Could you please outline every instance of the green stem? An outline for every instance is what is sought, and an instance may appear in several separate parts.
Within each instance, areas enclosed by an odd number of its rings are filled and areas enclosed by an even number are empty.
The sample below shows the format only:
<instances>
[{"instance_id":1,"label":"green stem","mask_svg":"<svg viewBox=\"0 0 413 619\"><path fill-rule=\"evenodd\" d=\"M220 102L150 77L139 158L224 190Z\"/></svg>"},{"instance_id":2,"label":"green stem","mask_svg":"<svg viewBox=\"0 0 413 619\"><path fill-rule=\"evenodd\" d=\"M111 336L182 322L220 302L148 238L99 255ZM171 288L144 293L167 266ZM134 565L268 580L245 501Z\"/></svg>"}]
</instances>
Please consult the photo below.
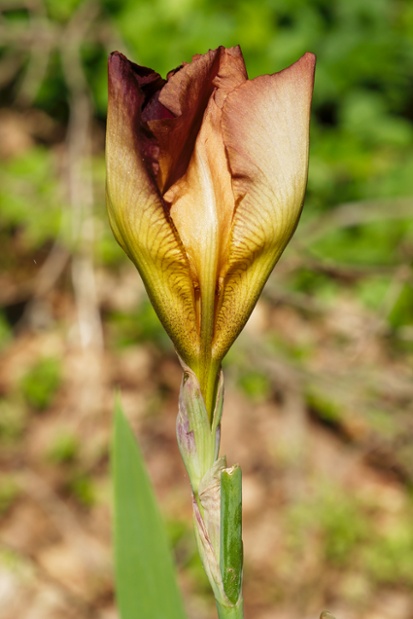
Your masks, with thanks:
<instances>
[{"instance_id":1,"label":"green stem","mask_svg":"<svg viewBox=\"0 0 413 619\"><path fill-rule=\"evenodd\" d=\"M200 336L201 348L197 375L198 377L205 404L210 421L211 423L215 405L217 384L221 364L212 358L212 343L214 332L214 315L215 291L212 286L207 286L202 290L201 288L201 329Z\"/></svg>"},{"instance_id":2,"label":"green stem","mask_svg":"<svg viewBox=\"0 0 413 619\"><path fill-rule=\"evenodd\" d=\"M219 458L219 431L222 409L223 387L218 380L221 365L213 361L210 353L200 358L196 368L186 368L186 374L182 383L177 428L178 444L191 481L194 497L194 520L197 542L202 561L214 592L219 619L243 619L243 606L241 589L242 573L242 523L241 472L239 466L227 467L225 458Z\"/></svg>"},{"instance_id":3,"label":"green stem","mask_svg":"<svg viewBox=\"0 0 413 619\"><path fill-rule=\"evenodd\" d=\"M202 365L200 369L200 385L209 419L211 424L215 407L218 378L220 370L220 363L214 363L210 356L202 360Z\"/></svg>"},{"instance_id":4,"label":"green stem","mask_svg":"<svg viewBox=\"0 0 413 619\"><path fill-rule=\"evenodd\" d=\"M216 603L218 614L219 619L243 619L244 615L243 608L243 601L242 596L236 606L227 606L221 605L217 600Z\"/></svg>"}]
</instances>

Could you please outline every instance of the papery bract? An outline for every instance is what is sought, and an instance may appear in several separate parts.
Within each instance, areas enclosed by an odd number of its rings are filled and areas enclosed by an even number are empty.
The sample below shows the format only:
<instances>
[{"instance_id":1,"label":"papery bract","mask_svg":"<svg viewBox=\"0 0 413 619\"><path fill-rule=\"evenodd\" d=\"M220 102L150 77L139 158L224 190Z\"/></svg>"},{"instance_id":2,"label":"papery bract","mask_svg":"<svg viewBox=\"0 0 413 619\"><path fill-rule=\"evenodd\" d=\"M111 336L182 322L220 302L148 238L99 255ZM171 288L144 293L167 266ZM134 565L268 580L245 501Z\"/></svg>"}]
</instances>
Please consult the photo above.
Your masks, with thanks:
<instances>
[{"instance_id":1,"label":"papery bract","mask_svg":"<svg viewBox=\"0 0 413 619\"><path fill-rule=\"evenodd\" d=\"M109 59L109 98L107 132L107 202L110 221L116 238L139 270L158 315L183 360L197 375L204 393L211 391L210 376L216 376L222 359L245 324L268 277L294 231L301 211L307 179L310 107L313 85L315 57L308 52L296 63L281 72L248 80L240 48L219 48L197 57L168 74L166 81L150 69L136 65L116 51Z\"/></svg>"}]
</instances>

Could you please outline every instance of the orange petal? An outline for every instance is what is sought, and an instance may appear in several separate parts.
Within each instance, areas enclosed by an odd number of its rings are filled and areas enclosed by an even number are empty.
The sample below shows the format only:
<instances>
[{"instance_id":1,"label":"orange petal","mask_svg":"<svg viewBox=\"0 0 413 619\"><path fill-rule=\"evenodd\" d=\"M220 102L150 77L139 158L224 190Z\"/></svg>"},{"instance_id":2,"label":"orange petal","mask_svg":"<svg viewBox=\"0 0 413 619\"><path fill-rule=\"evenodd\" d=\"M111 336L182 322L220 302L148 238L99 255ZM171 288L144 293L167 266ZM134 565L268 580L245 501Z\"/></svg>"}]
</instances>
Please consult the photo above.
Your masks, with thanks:
<instances>
[{"instance_id":1,"label":"orange petal","mask_svg":"<svg viewBox=\"0 0 413 619\"><path fill-rule=\"evenodd\" d=\"M221 111L212 99L205 115L186 174L163 196L171 205L170 213L187 252L194 270L194 274L200 283L211 278L206 265L212 260L215 265L212 277L212 286L215 292L218 265L223 247L227 246L234 208L234 202L231 184L231 177L220 128Z\"/></svg>"},{"instance_id":2,"label":"orange petal","mask_svg":"<svg viewBox=\"0 0 413 619\"><path fill-rule=\"evenodd\" d=\"M109 96L106 151L107 173L107 205L111 226L118 242L138 268L152 302L165 328L185 362L190 365L197 356L199 344L195 312L194 292L186 255L166 208L148 168L144 153L145 144L139 130L141 123L141 112L144 96L138 84L132 63L120 54L112 54L109 63Z\"/></svg>"},{"instance_id":3,"label":"orange petal","mask_svg":"<svg viewBox=\"0 0 413 619\"><path fill-rule=\"evenodd\" d=\"M217 282L222 247L227 245L233 211L233 195L231 187L231 178L220 131L220 123L221 111L211 98L195 147L194 152L185 175L163 197L172 203L170 212L188 256L194 280L197 282L198 296L197 312L200 335L200 352L199 363L191 368L197 373L204 393L206 389L205 382L210 372L212 344L215 319Z\"/></svg>"},{"instance_id":4,"label":"orange petal","mask_svg":"<svg viewBox=\"0 0 413 619\"><path fill-rule=\"evenodd\" d=\"M307 52L297 63L279 73L245 82L228 95L224 103L222 117L222 129L232 177L234 197L237 205L231 230L225 269L221 273L221 297L215 325L214 358L222 358L245 324L269 275L292 235L298 222L303 202L307 178L308 160L310 108L313 86L315 57Z\"/></svg>"},{"instance_id":5,"label":"orange petal","mask_svg":"<svg viewBox=\"0 0 413 619\"><path fill-rule=\"evenodd\" d=\"M159 102L172 113L172 118L157 119L149 120L148 125L158 142L160 148L159 155L159 161L160 169L158 177L158 184L162 192L166 191L185 174L192 156L196 139L201 127L204 114L211 96L217 88L221 98L237 85L246 79L245 65L239 47L227 49L220 47L202 55L195 56L191 63L185 64L168 75L168 80L159 95Z\"/></svg>"},{"instance_id":6,"label":"orange petal","mask_svg":"<svg viewBox=\"0 0 413 619\"><path fill-rule=\"evenodd\" d=\"M202 118L202 122L197 135L185 173L164 195L164 199L172 205L170 213L188 255L194 279L198 282L200 298L198 309L198 320L201 336L201 349L210 356L214 324L217 283L219 268L223 258L223 249L227 247L234 209L234 197L231 185L231 178L221 130L222 107L227 94L246 80L245 65L239 48L228 49L220 48L213 56L219 61L214 70L214 79L210 71L209 78L214 89ZM169 87L175 86L172 80L163 89L159 100L170 109L173 101L168 102L168 98L171 94ZM191 74L196 84L200 76L197 72L195 76ZM174 113L179 113L178 107L174 107ZM174 80L181 73L173 75ZM180 100L176 92L176 100ZM204 60L207 55L199 58ZM185 111L181 119L185 118Z\"/></svg>"}]
</instances>

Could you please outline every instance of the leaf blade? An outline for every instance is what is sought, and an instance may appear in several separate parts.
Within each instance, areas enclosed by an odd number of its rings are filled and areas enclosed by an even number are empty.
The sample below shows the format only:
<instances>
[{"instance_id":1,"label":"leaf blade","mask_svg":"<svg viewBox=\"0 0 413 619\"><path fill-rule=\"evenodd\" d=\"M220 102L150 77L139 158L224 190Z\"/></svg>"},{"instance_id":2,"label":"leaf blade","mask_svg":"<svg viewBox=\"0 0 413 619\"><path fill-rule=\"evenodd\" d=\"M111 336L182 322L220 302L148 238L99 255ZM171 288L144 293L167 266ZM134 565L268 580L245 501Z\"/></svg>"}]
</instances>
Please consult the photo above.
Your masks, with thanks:
<instances>
[{"instance_id":1,"label":"leaf blade","mask_svg":"<svg viewBox=\"0 0 413 619\"><path fill-rule=\"evenodd\" d=\"M112 476L114 488L114 531L115 553L115 574L117 597L121 619L186 619L176 581L173 564L163 524L139 448L119 402L116 404L114 435L112 449Z\"/></svg>"}]
</instances>

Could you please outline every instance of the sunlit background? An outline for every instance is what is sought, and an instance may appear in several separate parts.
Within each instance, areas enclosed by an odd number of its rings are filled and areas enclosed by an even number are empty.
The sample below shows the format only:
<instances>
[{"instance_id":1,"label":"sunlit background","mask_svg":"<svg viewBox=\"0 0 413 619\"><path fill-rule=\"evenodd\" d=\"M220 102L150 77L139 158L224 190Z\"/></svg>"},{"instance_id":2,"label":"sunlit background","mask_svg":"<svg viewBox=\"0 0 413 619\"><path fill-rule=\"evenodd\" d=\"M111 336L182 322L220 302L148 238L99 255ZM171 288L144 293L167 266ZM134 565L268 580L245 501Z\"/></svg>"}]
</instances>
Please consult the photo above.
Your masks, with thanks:
<instances>
[{"instance_id":1,"label":"sunlit background","mask_svg":"<svg viewBox=\"0 0 413 619\"><path fill-rule=\"evenodd\" d=\"M307 200L299 229L272 277L250 321L225 361L226 402L223 426L223 453L243 467L246 619L315 619L325 607L341 619L411 619L413 612L413 5L409 0L150 0L0 0L0 619L116 619L110 541L111 490L108 473L113 395L120 389L126 411L141 444L168 529L189 619L213 619L216 611L198 559L192 532L189 485L175 445L175 418L181 373L173 349L150 307L138 275L111 237L104 206L104 140L106 105L106 58L114 48L163 74L211 47L241 45L250 77L283 69L309 50L318 56L311 134L312 138Z\"/></svg>"}]
</instances>

